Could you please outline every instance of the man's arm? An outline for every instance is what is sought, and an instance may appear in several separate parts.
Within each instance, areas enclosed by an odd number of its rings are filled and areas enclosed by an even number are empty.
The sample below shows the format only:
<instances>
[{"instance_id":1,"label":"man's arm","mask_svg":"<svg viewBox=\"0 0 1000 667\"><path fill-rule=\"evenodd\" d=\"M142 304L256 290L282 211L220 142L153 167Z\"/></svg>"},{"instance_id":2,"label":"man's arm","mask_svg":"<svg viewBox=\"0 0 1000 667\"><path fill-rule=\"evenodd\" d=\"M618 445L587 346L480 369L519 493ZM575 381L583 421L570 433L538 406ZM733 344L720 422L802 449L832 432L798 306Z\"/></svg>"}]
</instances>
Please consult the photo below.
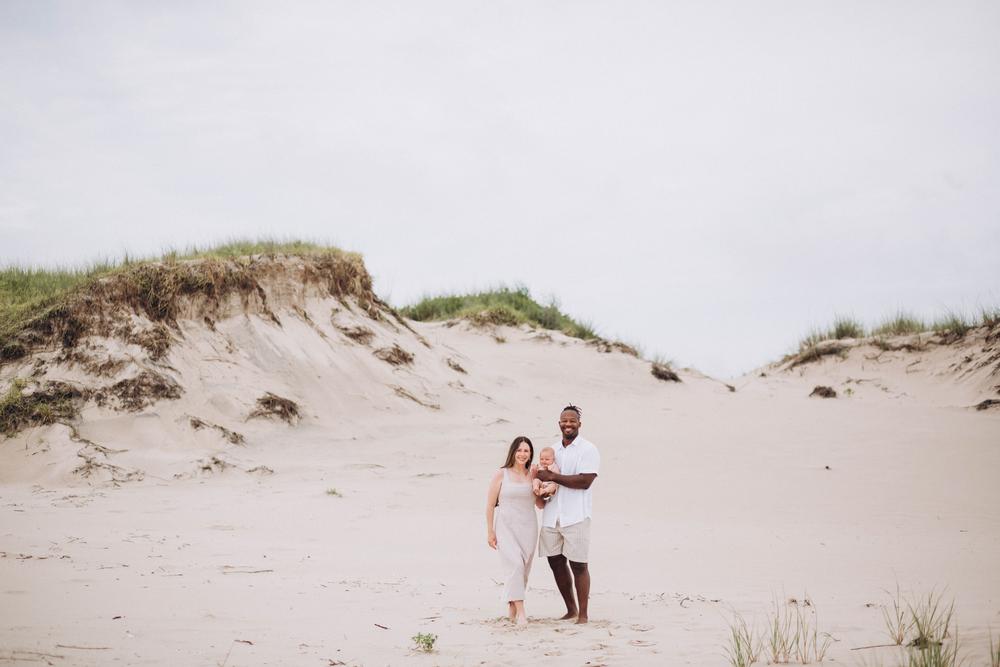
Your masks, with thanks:
<instances>
[{"instance_id":1,"label":"man's arm","mask_svg":"<svg viewBox=\"0 0 1000 667\"><path fill-rule=\"evenodd\" d=\"M568 488L577 489L588 489L597 477L597 473L584 473L573 475L564 475L545 470L539 470L536 474L537 478L544 482L551 481Z\"/></svg>"}]
</instances>

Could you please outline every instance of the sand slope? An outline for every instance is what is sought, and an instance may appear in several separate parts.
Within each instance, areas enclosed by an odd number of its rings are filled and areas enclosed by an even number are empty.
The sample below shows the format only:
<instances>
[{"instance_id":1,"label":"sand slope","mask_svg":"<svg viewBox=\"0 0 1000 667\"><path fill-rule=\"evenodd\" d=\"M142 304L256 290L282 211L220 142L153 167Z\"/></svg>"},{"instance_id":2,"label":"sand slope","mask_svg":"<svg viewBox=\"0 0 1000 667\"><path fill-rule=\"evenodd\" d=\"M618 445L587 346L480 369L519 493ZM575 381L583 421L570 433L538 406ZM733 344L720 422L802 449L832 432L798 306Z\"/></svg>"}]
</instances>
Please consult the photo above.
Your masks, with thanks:
<instances>
[{"instance_id":1,"label":"sand slope","mask_svg":"<svg viewBox=\"0 0 1000 667\"><path fill-rule=\"evenodd\" d=\"M516 665L543 659L554 665L721 664L731 609L762 622L772 600L796 599L835 639L828 660L895 664L894 649L849 650L885 642L880 607L897 581L906 595L944 587L954 600L965 650L977 665L985 661L987 625L1000 629L1000 411L970 409L1000 383L990 365L969 374L948 365L972 353L955 345L882 354L860 348L792 369L778 364L726 385L688 370L678 385L653 379L648 363L620 352L602 353L582 341L523 328L475 329L466 324L405 324L318 293L275 290L268 302L274 315L237 311L212 323L181 317L169 352L157 362L126 346L107 353L131 357L116 377L96 378L51 356L43 377L104 385L148 370L176 381L183 393L131 412L89 403L75 426L36 427L0 444L0 663L74 665ZM527 434L539 445L555 441L558 410L569 401L584 407L584 433L602 450L603 468L595 487L592 623L584 628L553 621L561 605L544 561L536 562L527 603L531 626L517 631L502 620L498 558L485 544L485 485L514 435ZM249 416L265 391L293 400L302 412L296 424ZM438 635L434 653L416 653L410 638L418 632ZM415 357L395 366L376 354L395 345ZM837 399L809 398L817 383L835 387ZM0 368L5 382L34 362ZM981 331L974 354L992 355ZM363 326L372 333L364 342L346 335ZM92 352L119 344L95 339ZM87 478L77 469L93 459Z\"/></svg>"}]
</instances>

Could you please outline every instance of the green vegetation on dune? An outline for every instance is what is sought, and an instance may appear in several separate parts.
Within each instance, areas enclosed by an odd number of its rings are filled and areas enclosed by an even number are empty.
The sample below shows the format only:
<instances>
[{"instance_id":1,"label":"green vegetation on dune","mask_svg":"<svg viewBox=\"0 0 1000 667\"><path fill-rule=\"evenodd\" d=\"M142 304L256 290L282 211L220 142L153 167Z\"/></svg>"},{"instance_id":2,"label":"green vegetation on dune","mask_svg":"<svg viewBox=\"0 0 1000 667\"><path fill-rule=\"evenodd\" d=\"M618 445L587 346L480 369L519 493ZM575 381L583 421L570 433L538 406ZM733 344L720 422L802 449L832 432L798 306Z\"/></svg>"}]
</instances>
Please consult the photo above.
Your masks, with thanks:
<instances>
[{"instance_id":1,"label":"green vegetation on dune","mask_svg":"<svg viewBox=\"0 0 1000 667\"><path fill-rule=\"evenodd\" d=\"M208 247L189 247L182 251L170 250L157 257L137 259L126 256L118 261L105 261L82 267L30 268L13 266L0 269L0 362L23 356L31 344L19 339L17 335L32 327L40 332L33 340L50 335L54 328L49 324L55 320L59 333L73 338L83 331L74 329L79 320L69 306L75 296L95 287L103 279L120 277L119 296L145 311L155 321L171 317L177 297L186 294L218 295L229 289L240 289L250 286L253 277L238 269L222 269L215 265L202 272L181 263L185 260L227 260L253 256L293 255L314 257L326 268L339 264L348 270L330 271L331 292L348 293L361 289L370 290L370 282L359 255L342 251L338 248L300 240L237 240Z\"/></svg>"},{"instance_id":2,"label":"green vegetation on dune","mask_svg":"<svg viewBox=\"0 0 1000 667\"><path fill-rule=\"evenodd\" d=\"M402 315L417 321L436 321L454 319L467 319L477 324L511 325L530 324L546 329L560 331L567 335L586 340L593 340L599 337L589 324L579 322L560 311L557 303L551 302L544 307L532 298L528 289L524 287L514 288L500 287L492 290L462 295L447 295L425 298L416 304L400 309Z\"/></svg>"},{"instance_id":3,"label":"green vegetation on dune","mask_svg":"<svg viewBox=\"0 0 1000 667\"><path fill-rule=\"evenodd\" d=\"M938 334L960 338L974 328L982 326L991 327L1000 324L1000 308L982 308L978 316L972 316L956 311L948 311L943 315L929 321L904 311L899 311L893 315L882 319L880 323L869 329L853 317L845 316L836 316L832 325L825 328L814 329L798 343L800 352L813 350L818 343L850 338L857 339L869 337L881 338L932 332Z\"/></svg>"}]
</instances>

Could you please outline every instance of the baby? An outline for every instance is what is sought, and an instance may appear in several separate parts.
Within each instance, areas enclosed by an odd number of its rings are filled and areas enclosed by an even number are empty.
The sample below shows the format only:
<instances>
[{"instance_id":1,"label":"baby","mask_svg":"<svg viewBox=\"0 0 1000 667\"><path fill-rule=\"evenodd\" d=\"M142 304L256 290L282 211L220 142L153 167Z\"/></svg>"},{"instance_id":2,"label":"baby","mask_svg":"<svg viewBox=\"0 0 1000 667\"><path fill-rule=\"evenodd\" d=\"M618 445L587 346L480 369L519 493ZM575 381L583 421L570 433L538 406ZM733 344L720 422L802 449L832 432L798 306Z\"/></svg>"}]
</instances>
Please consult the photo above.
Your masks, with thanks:
<instances>
[{"instance_id":1,"label":"baby","mask_svg":"<svg viewBox=\"0 0 1000 667\"><path fill-rule=\"evenodd\" d=\"M555 450L551 447L545 447L539 453L539 464L537 469L541 469L548 470L554 473L560 473L559 469L555 462ZM538 496L549 497L556 493L558 486L555 482L543 482L535 477L532 482L534 494Z\"/></svg>"}]
</instances>

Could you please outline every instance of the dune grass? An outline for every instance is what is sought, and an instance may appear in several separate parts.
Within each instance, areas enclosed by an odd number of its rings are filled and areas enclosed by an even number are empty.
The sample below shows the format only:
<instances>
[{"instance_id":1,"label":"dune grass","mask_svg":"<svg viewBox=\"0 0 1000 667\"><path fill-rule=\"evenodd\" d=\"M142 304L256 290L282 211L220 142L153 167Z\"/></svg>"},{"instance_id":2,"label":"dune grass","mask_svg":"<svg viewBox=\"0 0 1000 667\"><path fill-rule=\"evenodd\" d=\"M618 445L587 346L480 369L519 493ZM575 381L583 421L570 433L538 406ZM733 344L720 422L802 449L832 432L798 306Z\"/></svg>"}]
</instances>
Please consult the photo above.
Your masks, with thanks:
<instances>
[{"instance_id":1,"label":"dune grass","mask_svg":"<svg viewBox=\"0 0 1000 667\"><path fill-rule=\"evenodd\" d=\"M207 284L205 278L176 271L172 274L142 270L143 266L158 263L170 267L183 260L196 259L229 259L254 255L334 256L360 262L360 256L333 247L302 240L255 240L235 239L217 245L204 247L190 246L182 250L171 249L158 256L138 259L127 255L117 260L105 260L79 266L60 266L49 268L10 266L0 269L0 361L20 357L25 353L24 345L12 338L31 322L52 314L58 317L71 296L105 278L121 274L133 278L132 292L154 318L177 292L211 290L217 286Z\"/></svg>"},{"instance_id":2,"label":"dune grass","mask_svg":"<svg viewBox=\"0 0 1000 667\"><path fill-rule=\"evenodd\" d=\"M894 595L887 590L886 592L891 595L891 610L889 605L882 605L883 620L888 634L890 638L897 646L902 645L912 622L907 616L907 611L901 597L898 583L897 582Z\"/></svg>"},{"instance_id":3,"label":"dune grass","mask_svg":"<svg viewBox=\"0 0 1000 667\"><path fill-rule=\"evenodd\" d=\"M731 667L748 667L758 661L761 648L759 639L754 628L749 625L743 616L733 611L733 620L730 624L730 634L728 644L725 648L725 653Z\"/></svg>"},{"instance_id":4,"label":"dune grass","mask_svg":"<svg viewBox=\"0 0 1000 667\"><path fill-rule=\"evenodd\" d=\"M1000 307L982 307L978 315L971 315L954 310L950 310L932 320L924 320L906 311L899 310L893 315L883 318L878 324L869 328L853 317L840 315L835 316L833 323L826 327L815 328L799 341L799 353L814 349L818 343L849 338L859 339L869 337L882 338L931 332L942 335L960 338L966 335L971 329L982 326L993 327L1000 323Z\"/></svg>"},{"instance_id":5,"label":"dune grass","mask_svg":"<svg viewBox=\"0 0 1000 667\"><path fill-rule=\"evenodd\" d=\"M399 309L402 315L417 321L435 321L455 319L467 319L476 324L485 325L490 324L516 326L522 324L530 324L549 330L556 330L573 337L591 341L599 337L588 323L578 321L561 312L555 300L543 306L532 298L528 289L522 286L513 289L503 286L490 290L462 295L453 294L425 298L413 305Z\"/></svg>"},{"instance_id":6,"label":"dune grass","mask_svg":"<svg viewBox=\"0 0 1000 667\"><path fill-rule=\"evenodd\" d=\"M904 311L898 311L895 315L885 318L871 330L871 335L876 336L888 336L907 335L921 333L931 329L922 319Z\"/></svg>"},{"instance_id":7,"label":"dune grass","mask_svg":"<svg viewBox=\"0 0 1000 667\"><path fill-rule=\"evenodd\" d=\"M884 622L893 643L857 647L850 650L855 651L898 647L900 659L892 664L902 667L956 667L965 663L969 656L962 656L962 646L955 617L953 600L946 600L943 593L933 590L927 594L903 598L897 583L895 594L887 590L890 604L882 606ZM768 616L765 630L759 634L742 616L734 612L729 625L729 633L723 648L730 665L740 667L753 664L762 657L770 664L801 664L824 663L834 640L831 634L818 631L818 617L814 603L808 598L801 601L788 600L787 604L775 598ZM991 628L989 634L989 652L986 666L1000 667L1000 645L995 644ZM877 655L869 656L860 653L855 656L859 664L883 664Z\"/></svg>"}]
</instances>

